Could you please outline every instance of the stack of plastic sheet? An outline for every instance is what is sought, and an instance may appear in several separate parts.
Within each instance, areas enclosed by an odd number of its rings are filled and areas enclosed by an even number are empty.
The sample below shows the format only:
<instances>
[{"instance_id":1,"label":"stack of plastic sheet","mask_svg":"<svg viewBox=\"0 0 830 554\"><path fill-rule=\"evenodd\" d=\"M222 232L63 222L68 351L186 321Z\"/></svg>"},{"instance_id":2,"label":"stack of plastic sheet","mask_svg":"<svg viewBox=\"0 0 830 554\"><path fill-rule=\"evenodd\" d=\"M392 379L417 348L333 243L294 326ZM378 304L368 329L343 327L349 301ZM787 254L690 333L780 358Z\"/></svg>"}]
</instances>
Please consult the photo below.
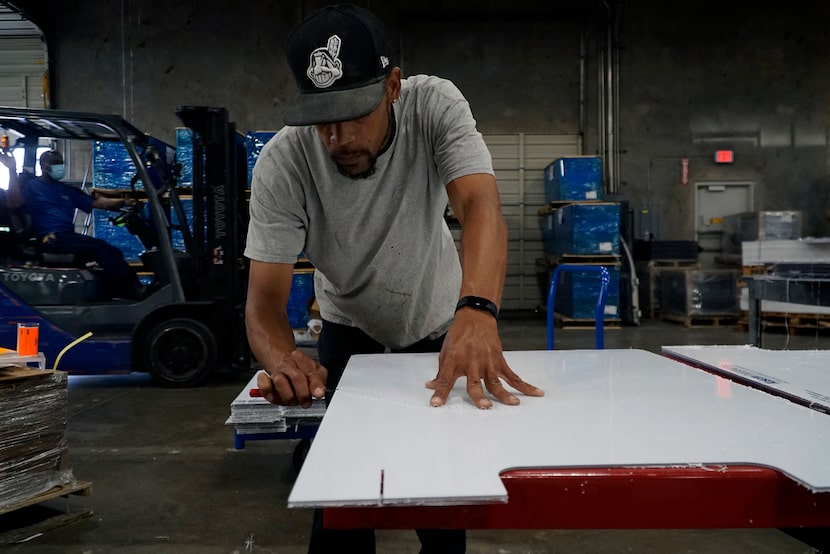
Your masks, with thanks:
<instances>
[{"instance_id":1,"label":"stack of plastic sheet","mask_svg":"<svg viewBox=\"0 0 830 554\"><path fill-rule=\"evenodd\" d=\"M231 404L231 415L226 421L226 425L234 425L237 435L292 433L303 427L317 427L325 414L325 401L316 399L310 408L304 408L297 406L279 406L272 404L265 399L255 395L250 392L258 390L257 383L257 371Z\"/></svg>"}]
</instances>

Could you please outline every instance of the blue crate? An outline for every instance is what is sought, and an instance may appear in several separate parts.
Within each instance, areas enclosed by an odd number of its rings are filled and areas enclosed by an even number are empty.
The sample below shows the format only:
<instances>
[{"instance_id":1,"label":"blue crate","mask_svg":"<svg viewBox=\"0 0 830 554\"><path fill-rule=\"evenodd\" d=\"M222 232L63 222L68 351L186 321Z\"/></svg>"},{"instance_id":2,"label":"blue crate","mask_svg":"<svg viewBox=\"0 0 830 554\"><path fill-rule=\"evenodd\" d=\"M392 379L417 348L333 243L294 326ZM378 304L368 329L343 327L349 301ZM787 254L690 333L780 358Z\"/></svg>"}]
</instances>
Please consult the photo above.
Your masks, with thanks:
<instances>
[{"instance_id":1,"label":"blue crate","mask_svg":"<svg viewBox=\"0 0 830 554\"><path fill-rule=\"evenodd\" d=\"M547 203L559 201L597 201L602 199L602 181L603 177L602 160L599 156L588 156L584 157L567 157L557 159L545 168L544 175L545 198Z\"/></svg>"},{"instance_id":2,"label":"blue crate","mask_svg":"<svg viewBox=\"0 0 830 554\"><path fill-rule=\"evenodd\" d=\"M262 148L276 133L276 131L247 131L245 140L247 159L247 182L249 188L251 185L253 170Z\"/></svg>"},{"instance_id":3,"label":"blue crate","mask_svg":"<svg viewBox=\"0 0 830 554\"><path fill-rule=\"evenodd\" d=\"M550 222L551 230L547 235L553 240L549 247L554 255L620 255L620 203L575 203L562 206L554 211Z\"/></svg>"},{"instance_id":4,"label":"blue crate","mask_svg":"<svg viewBox=\"0 0 830 554\"><path fill-rule=\"evenodd\" d=\"M93 186L97 188L116 189L129 189L131 181L137 170L124 144L120 142L94 141L93 146Z\"/></svg>"},{"instance_id":5,"label":"blue crate","mask_svg":"<svg viewBox=\"0 0 830 554\"><path fill-rule=\"evenodd\" d=\"M308 308L309 301L314 297L314 271L295 271L293 278L291 291L289 297L287 309L289 323L292 329L305 329L310 318Z\"/></svg>"},{"instance_id":6,"label":"blue crate","mask_svg":"<svg viewBox=\"0 0 830 554\"><path fill-rule=\"evenodd\" d=\"M600 290L600 273L593 271L584 271L574 270L560 272L555 302L555 311L564 316L573 319L596 319L596 307ZM605 320L620 319L620 265L605 265L609 272L609 280L604 315Z\"/></svg>"},{"instance_id":7,"label":"blue crate","mask_svg":"<svg viewBox=\"0 0 830 554\"><path fill-rule=\"evenodd\" d=\"M557 256L556 235L556 227L555 222L556 215L555 211L553 211L542 215L541 214L539 220L543 243L543 249L545 256Z\"/></svg>"},{"instance_id":8,"label":"blue crate","mask_svg":"<svg viewBox=\"0 0 830 554\"><path fill-rule=\"evenodd\" d=\"M92 180L94 188L109 189L130 189L132 180L137 173L137 169L124 144L120 142L100 141L93 141L93 167ZM172 153L172 148L165 143L153 137L148 137L149 143L156 148L163 163L168 164L172 161L169 157ZM161 179L154 168L148 170L150 177L158 187L161 183ZM139 180L136 184L136 189L141 189L144 183Z\"/></svg>"},{"instance_id":9,"label":"blue crate","mask_svg":"<svg viewBox=\"0 0 830 554\"><path fill-rule=\"evenodd\" d=\"M129 232L126 227L120 227L112 224L108 218L116 216L115 212L99 209L94 209L93 214L94 236L103 240L119 249L123 254L125 259L129 262L134 262L139 261L139 256L145 249L137 237Z\"/></svg>"},{"instance_id":10,"label":"blue crate","mask_svg":"<svg viewBox=\"0 0 830 554\"><path fill-rule=\"evenodd\" d=\"M126 227L120 227L112 224L108 219L115 215L112 211L93 209L94 236L102 239L121 250L126 260L130 262L140 261L140 255L145 249L137 237L129 232ZM171 241L173 249L180 250L185 250L184 240L181 232L177 229L171 232ZM192 229L192 213L193 205L192 200L186 198L181 201L187 220L188 227ZM177 224L175 211L171 210L170 217L173 224ZM144 208L146 216L150 208L146 204Z\"/></svg>"}]
</instances>

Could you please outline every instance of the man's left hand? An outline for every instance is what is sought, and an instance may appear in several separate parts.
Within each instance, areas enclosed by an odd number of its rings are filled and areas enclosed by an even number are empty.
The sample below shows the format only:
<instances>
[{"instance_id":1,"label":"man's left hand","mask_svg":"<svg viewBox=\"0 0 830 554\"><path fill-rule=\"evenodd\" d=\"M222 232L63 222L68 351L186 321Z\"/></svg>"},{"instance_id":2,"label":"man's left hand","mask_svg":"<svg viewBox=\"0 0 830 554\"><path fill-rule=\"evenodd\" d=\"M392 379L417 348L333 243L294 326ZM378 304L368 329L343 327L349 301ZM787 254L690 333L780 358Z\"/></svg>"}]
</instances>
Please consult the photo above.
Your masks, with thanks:
<instances>
[{"instance_id":1,"label":"man's left hand","mask_svg":"<svg viewBox=\"0 0 830 554\"><path fill-rule=\"evenodd\" d=\"M0 163L1 163L11 170L16 170L16 161L14 157L9 152L0 153Z\"/></svg>"},{"instance_id":2,"label":"man's left hand","mask_svg":"<svg viewBox=\"0 0 830 554\"><path fill-rule=\"evenodd\" d=\"M511 370L504 358L502 346L498 333L496 320L488 313L472 309L462 309L457 312L454 321L447 334L439 358L439 369L436 378L426 383L426 387L435 391L429 402L433 406L444 406L457 378L466 376L468 394L477 408L486 409L492 408L492 401L485 396L484 388L499 401L508 405L516 405L520 403L519 398L504 388L503 381L519 392L528 396L544 396L544 391L524 381Z\"/></svg>"}]
</instances>

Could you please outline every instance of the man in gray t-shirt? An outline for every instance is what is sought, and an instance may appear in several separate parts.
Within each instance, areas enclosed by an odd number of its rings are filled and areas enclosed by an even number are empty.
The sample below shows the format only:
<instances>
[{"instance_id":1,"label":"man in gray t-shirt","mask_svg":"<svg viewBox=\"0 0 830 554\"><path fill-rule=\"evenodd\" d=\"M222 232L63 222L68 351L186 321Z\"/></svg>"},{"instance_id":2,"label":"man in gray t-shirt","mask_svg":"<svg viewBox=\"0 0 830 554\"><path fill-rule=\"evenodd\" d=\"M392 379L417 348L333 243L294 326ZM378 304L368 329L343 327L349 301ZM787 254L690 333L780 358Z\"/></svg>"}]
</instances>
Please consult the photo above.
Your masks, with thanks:
<instances>
[{"instance_id":1,"label":"man in gray t-shirt","mask_svg":"<svg viewBox=\"0 0 830 554\"><path fill-rule=\"evenodd\" d=\"M491 398L513 406L520 400L503 386L503 381L522 394L541 396L543 391L523 381L506 365L496 323L506 268L507 234L490 157L464 97L450 81L422 75L404 79L393 61L381 22L366 10L342 4L315 11L290 33L286 53L300 93L284 117L286 126L263 148L253 173L246 255L251 261L246 317L247 332L253 353L268 375L260 374L257 384L263 396L275 404L308 406L336 386L350 355L386 352L440 352L438 375L426 385L433 391L429 404L443 406L458 377L466 377L468 395L479 408L491 408ZM315 267L315 292L324 324L318 340L318 362L296 348L286 312L294 265L302 251ZM316 511L309 552L374 552L374 536L370 529L336 533L323 528L321 512ZM464 530L418 531L423 552L465 552ZM448 201L463 228L460 259L444 217Z\"/></svg>"}]
</instances>

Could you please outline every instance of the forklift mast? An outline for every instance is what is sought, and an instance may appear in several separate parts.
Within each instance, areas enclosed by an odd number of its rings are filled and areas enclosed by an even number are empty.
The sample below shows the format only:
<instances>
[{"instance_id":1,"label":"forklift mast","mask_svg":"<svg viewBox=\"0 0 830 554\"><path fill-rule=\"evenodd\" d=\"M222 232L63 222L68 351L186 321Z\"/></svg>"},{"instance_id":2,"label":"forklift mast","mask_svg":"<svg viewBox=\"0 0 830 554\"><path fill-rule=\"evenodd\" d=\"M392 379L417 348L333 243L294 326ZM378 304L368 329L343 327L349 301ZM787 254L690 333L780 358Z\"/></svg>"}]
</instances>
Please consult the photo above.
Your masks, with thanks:
<instances>
[{"instance_id":1,"label":"forklift mast","mask_svg":"<svg viewBox=\"0 0 830 554\"><path fill-rule=\"evenodd\" d=\"M192 190L193 212L193 230L190 244L185 244L187 251L192 253L196 264L196 300L216 302L224 307L220 315L225 323L233 322L234 358L239 362L247 361L250 357L244 325L244 305L246 294L248 269L243 254L248 223L247 190L247 171L244 138L236 131L234 122L230 122L226 108L195 106L179 106L176 111L177 115L192 132L193 152L193 179Z\"/></svg>"}]
</instances>

